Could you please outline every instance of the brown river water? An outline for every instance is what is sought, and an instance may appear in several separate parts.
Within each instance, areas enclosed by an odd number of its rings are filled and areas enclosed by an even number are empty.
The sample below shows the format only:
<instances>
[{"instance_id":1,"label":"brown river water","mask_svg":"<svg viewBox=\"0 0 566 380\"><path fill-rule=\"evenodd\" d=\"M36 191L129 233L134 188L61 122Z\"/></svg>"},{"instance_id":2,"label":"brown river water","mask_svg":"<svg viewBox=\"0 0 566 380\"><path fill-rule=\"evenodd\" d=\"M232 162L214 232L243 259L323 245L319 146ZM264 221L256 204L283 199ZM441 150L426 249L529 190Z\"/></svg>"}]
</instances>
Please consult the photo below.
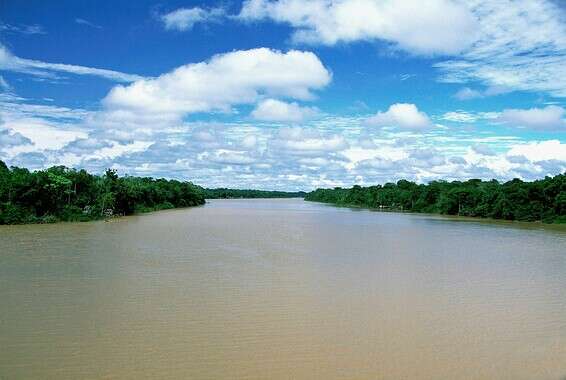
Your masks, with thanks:
<instances>
[{"instance_id":1,"label":"brown river water","mask_svg":"<svg viewBox=\"0 0 566 380\"><path fill-rule=\"evenodd\" d=\"M0 379L452 379L566 379L566 229L511 223L494 223L418 215L355 210L293 200L214 200L202 207L159 212L102 222L19 226L0 226Z\"/></svg>"}]
</instances>

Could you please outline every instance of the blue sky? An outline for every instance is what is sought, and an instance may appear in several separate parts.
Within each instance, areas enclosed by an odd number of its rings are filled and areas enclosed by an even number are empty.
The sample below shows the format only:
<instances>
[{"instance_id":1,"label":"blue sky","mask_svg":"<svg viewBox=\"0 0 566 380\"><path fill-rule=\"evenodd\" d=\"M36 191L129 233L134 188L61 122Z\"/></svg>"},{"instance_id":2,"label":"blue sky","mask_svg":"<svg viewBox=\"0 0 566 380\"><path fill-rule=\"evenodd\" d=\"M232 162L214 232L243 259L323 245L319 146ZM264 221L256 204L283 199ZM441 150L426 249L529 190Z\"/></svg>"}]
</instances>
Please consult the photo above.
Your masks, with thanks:
<instances>
[{"instance_id":1,"label":"blue sky","mask_svg":"<svg viewBox=\"0 0 566 380\"><path fill-rule=\"evenodd\" d=\"M566 9L556 0L399 0L333 0L167 1L75 1L0 2L0 158L10 165L39 169L59 164L99 172L112 167L125 174L184 179L203 185L292 190L382 183L404 178L424 183L434 179L493 178L504 180L517 177L529 180L566 171L566 110Z\"/></svg>"}]
</instances>

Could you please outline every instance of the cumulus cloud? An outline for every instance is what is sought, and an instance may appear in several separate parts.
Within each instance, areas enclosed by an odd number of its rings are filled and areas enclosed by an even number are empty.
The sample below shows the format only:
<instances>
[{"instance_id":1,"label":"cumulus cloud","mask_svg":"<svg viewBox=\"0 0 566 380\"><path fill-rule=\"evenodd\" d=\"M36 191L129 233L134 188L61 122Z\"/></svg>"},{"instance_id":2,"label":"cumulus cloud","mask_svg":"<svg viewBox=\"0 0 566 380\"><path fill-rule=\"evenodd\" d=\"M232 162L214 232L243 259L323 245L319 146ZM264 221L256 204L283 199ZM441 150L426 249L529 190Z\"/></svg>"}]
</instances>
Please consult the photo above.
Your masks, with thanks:
<instances>
[{"instance_id":1,"label":"cumulus cloud","mask_svg":"<svg viewBox=\"0 0 566 380\"><path fill-rule=\"evenodd\" d=\"M471 149L476 153L481 155L488 156L493 156L497 154L487 145L483 144L474 144Z\"/></svg>"},{"instance_id":2,"label":"cumulus cloud","mask_svg":"<svg viewBox=\"0 0 566 380\"><path fill-rule=\"evenodd\" d=\"M274 99L267 99L260 102L252 112L251 116L257 120L266 121L291 122L300 122L306 119L313 117L318 114L318 109L314 107L303 107L295 102L289 103Z\"/></svg>"},{"instance_id":3,"label":"cumulus cloud","mask_svg":"<svg viewBox=\"0 0 566 380\"><path fill-rule=\"evenodd\" d=\"M326 86L331 81L331 75L314 53L294 50L285 53L265 48L260 48L244 51L237 51L217 55L207 62L186 65L153 79L144 79L127 86L115 86L102 102L108 110L134 113L137 116L144 114L155 114L165 117L177 118L188 113L218 111L229 112L234 105L255 103L261 96L277 96L293 98L301 100L310 100L314 98L312 91Z\"/></svg>"},{"instance_id":4,"label":"cumulus cloud","mask_svg":"<svg viewBox=\"0 0 566 380\"><path fill-rule=\"evenodd\" d=\"M276 136L272 141L271 146L274 152L278 152L280 158L288 155L295 156L317 156L337 153L347 148L348 144L344 137L337 134L327 135L323 135L317 130L312 130L296 127L290 128L281 128Z\"/></svg>"},{"instance_id":5,"label":"cumulus cloud","mask_svg":"<svg viewBox=\"0 0 566 380\"><path fill-rule=\"evenodd\" d=\"M210 153L206 152L199 156L199 159L216 163L234 165L248 165L257 162L255 158L250 156L246 151L240 151L221 149Z\"/></svg>"},{"instance_id":6,"label":"cumulus cloud","mask_svg":"<svg viewBox=\"0 0 566 380\"><path fill-rule=\"evenodd\" d=\"M216 8L206 9L198 7L191 8L180 8L161 16L161 19L164 24L166 30L186 31L192 29L194 25L198 23L215 22L219 21L225 14L225 10L222 8Z\"/></svg>"},{"instance_id":7,"label":"cumulus cloud","mask_svg":"<svg viewBox=\"0 0 566 380\"><path fill-rule=\"evenodd\" d=\"M552 105L544 108L518 109L507 109L502 112L498 120L511 126L524 127L539 130L566 130L566 121L564 118L566 111L561 107Z\"/></svg>"},{"instance_id":8,"label":"cumulus cloud","mask_svg":"<svg viewBox=\"0 0 566 380\"><path fill-rule=\"evenodd\" d=\"M512 147L507 153L508 156L523 157L530 161L536 162L556 160L566 162L566 144L561 143L559 140L547 140L545 141L535 141L524 144L518 144Z\"/></svg>"},{"instance_id":9,"label":"cumulus cloud","mask_svg":"<svg viewBox=\"0 0 566 380\"><path fill-rule=\"evenodd\" d=\"M18 133L11 129L5 128L7 129L0 129L0 149L5 149L14 146L32 144L31 140L22 135L23 134Z\"/></svg>"},{"instance_id":10,"label":"cumulus cloud","mask_svg":"<svg viewBox=\"0 0 566 380\"><path fill-rule=\"evenodd\" d=\"M99 140L95 138L79 138L72 141L66 145L62 150L66 153L73 153L79 155L86 155L103 148L107 148L113 145L107 141Z\"/></svg>"},{"instance_id":11,"label":"cumulus cloud","mask_svg":"<svg viewBox=\"0 0 566 380\"><path fill-rule=\"evenodd\" d=\"M472 42L476 25L475 19L468 9L457 2L449 0L424 0L418 3L409 0L387 1L363 0L315 0L307 2L300 0L247 0L243 5L239 15L240 19L248 21L270 19L276 22L285 23L294 28L293 41L303 43L317 43L332 45L342 42L381 40L412 53L419 54L454 54L460 52Z\"/></svg>"},{"instance_id":12,"label":"cumulus cloud","mask_svg":"<svg viewBox=\"0 0 566 380\"><path fill-rule=\"evenodd\" d=\"M63 125L39 118L21 118L4 122L3 127L17 132L33 142L34 146L33 149L39 150L48 149L60 149L68 143L78 138L87 136L86 132L80 130L75 128L68 129Z\"/></svg>"},{"instance_id":13,"label":"cumulus cloud","mask_svg":"<svg viewBox=\"0 0 566 380\"><path fill-rule=\"evenodd\" d=\"M57 63L49 63L36 60L26 59L18 57L13 54L4 46L0 43L0 71L10 71L28 74L41 77L54 78L58 77L55 73L60 72L78 75L89 75L101 77L119 82L130 82L142 79L142 77L138 75L129 74L111 70L101 69L83 66Z\"/></svg>"},{"instance_id":14,"label":"cumulus cloud","mask_svg":"<svg viewBox=\"0 0 566 380\"><path fill-rule=\"evenodd\" d=\"M390 106L387 112L379 112L375 115L367 119L366 123L371 126L386 127L395 126L404 129L412 129L414 130L430 128L432 124L426 113L419 111L415 104L397 103Z\"/></svg>"},{"instance_id":15,"label":"cumulus cloud","mask_svg":"<svg viewBox=\"0 0 566 380\"><path fill-rule=\"evenodd\" d=\"M25 167L31 169L40 169L44 167L48 159L43 153L37 152L24 152L15 156L11 161L11 166L16 166Z\"/></svg>"}]
</instances>

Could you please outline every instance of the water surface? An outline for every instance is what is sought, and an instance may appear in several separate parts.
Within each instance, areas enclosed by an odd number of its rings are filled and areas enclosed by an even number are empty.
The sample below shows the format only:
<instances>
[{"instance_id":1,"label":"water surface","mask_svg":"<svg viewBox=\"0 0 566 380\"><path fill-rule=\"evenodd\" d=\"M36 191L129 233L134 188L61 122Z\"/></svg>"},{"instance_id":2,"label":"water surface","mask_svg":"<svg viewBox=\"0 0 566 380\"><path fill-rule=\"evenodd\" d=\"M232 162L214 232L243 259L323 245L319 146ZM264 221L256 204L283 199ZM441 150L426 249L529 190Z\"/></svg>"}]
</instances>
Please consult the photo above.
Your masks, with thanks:
<instances>
[{"instance_id":1,"label":"water surface","mask_svg":"<svg viewBox=\"0 0 566 380\"><path fill-rule=\"evenodd\" d=\"M563 379L566 375L566 231L530 225L460 221L422 215L385 213L339 208L296 200L215 200L202 207L167 211L104 222L0 227L0 379L156 378L189 379Z\"/></svg>"}]
</instances>

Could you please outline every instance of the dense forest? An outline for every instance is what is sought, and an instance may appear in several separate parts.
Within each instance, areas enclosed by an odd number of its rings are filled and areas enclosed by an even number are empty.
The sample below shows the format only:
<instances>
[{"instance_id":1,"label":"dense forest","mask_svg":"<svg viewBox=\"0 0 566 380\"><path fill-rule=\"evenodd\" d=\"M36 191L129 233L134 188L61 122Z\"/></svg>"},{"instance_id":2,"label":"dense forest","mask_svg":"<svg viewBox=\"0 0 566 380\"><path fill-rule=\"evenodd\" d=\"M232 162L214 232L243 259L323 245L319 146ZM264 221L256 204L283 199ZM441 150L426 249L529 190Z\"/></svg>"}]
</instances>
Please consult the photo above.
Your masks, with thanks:
<instances>
[{"instance_id":1,"label":"dense forest","mask_svg":"<svg viewBox=\"0 0 566 380\"><path fill-rule=\"evenodd\" d=\"M273 191L264 190L242 189L217 188L215 189L205 189L204 191L206 199L215 199L238 198L303 198L306 196L306 192L295 192Z\"/></svg>"},{"instance_id":2,"label":"dense forest","mask_svg":"<svg viewBox=\"0 0 566 380\"><path fill-rule=\"evenodd\" d=\"M566 174L530 182L515 179L504 183L474 179L462 182L433 181L427 184L418 184L404 180L392 183L367 187L355 186L351 188L318 189L310 193L257 190L244 190L223 188L205 189L189 182L128 176L120 177L112 170L108 170L102 175L94 175L84 171L59 166L33 172L24 168L8 167L0 160L0 224L44 223L59 221L83 221L164 209L202 205L206 199L235 198L278 198L303 197L307 200L329 203L342 206L354 206L388 210L433 213L525 221L541 221L547 223L566 223Z\"/></svg>"},{"instance_id":3,"label":"dense forest","mask_svg":"<svg viewBox=\"0 0 566 380\"><path fill-rule=\"evenodd\" d=\"M395 183L366 187L355 186L351 188L318 189L306 195L305 200L322 202L345 206L355 206L388 210L443 214L523 221L541 221L545 223L566 223L566 173L531 182L527 182L517 179L502 183L495 180L487 181L473 179L462 182L433 181L427 184L418 184L404 180Z\"/></svg>"},{"instance_id":4,"label":"dense forest","mask_svg":"<svg viewBox=\"0 0 566 380\"><path fill-rule=\"evenodd\" d=\"M115 171L109 169L102 175L94 175L82 170L77 170L59 166L33 172L23 168L14 167L8 168L4 162L0 161L0 224L48 223L60 221L86 221L106 218L117 215L125 215L165 209L201 205L205 203L205 198L213 199L222 198L273 198L304 197L305 193L256 190L218 189L205 189L189 182L128 176L119 177Z\"/></svg>"},{"instance_id":5,"label":"dense forest","mask_svg":"<svg viewBox=\"0 0 566 380\"><path fill-rule=\"evenodd\" d=\"M108 170L101 176L90 174L84 170L77 170L59 166L34 172L18 167L9 168L0 160L0 224L44 223L60 221L84 221L98 219L115 215L126 215L142 212L179 207L185 207L205 204L203 189L189 182L182 182L174 180L133 177L119 177L114 170Z\"/></svg>"}]
</instances>

